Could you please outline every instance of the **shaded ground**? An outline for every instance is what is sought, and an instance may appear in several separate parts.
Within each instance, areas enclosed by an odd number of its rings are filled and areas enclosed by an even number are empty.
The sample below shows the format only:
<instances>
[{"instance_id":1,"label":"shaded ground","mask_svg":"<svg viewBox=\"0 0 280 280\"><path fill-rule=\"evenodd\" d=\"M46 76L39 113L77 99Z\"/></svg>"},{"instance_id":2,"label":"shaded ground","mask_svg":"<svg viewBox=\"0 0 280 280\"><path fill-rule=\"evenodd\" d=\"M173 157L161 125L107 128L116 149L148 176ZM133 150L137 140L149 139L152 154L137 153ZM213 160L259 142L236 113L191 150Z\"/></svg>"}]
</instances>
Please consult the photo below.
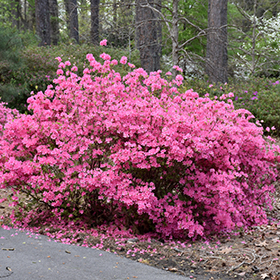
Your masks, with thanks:
<instances>
[{"instance_id":1,"label":"shaded ground","mask_svg":"<svg viewBox=\"0 0 280 280\"><path fill-rule=\"evenodd\" d=\"M270 225L262 226L253 228L250 232L237 232L229 236L221 237L208 242L204 241L190 242L183 246L177 243L171 244L166 244L161 240L151 240L151 242L140 242L136 239L127 239L126 241L110 240L103 240L103 249L145 264L186 276L192 277L192 279L208 279L257 279L280 280L280 225L272 221ZM269 214L270 219L276 221L280 221L280 199L277 199L273 210ZM0 217L4 214L7 218L1 222L6 223L11 209L5 201L0 207ZM88 245L94 245L100 243L100 238L93 237L88 239ZM11 192L7 190L0 190L0 199ZM78 243L82 244L85 237L80 233ZM278 186L277 196L280 197L280 187ZM39 233L44 234L43 228Z\"/></svg>"},{"instance_id":2,"label":"shaded ground","mask_svg":"<svg viewBox=\"0 0 280 280\"><path fill-rule=\"evenodd\" d=\"M151 242L140 242L136 239L128 239L124 241L112 240L109 239L103 240L103 250L109 251L128 258L142 263L189 277L193 279L211 279L215 280L220 279L224 280L237 279L253 279L280 280L280 184L278 181L276 188L274 209L267 214L270 220L270 225L254 227L251 231L247 232L240 231L230 235L217 238L210 241L204 241L190 242L185 245L180 245L180 243L169 244L163 243L163 240L151 240ZM5 219L0 220L0 224L7 223L11 209L6 202L0 204L0 216L5 215ZM100 239L95 237L90 237L87 241L89 245L95 245L100 243ZM0 190L0 199L11 194L11 190ZM82 244L85 237L81 233L77 242ZM43 227L39 233L44 234Z\"/></svg>"}]
</instances>

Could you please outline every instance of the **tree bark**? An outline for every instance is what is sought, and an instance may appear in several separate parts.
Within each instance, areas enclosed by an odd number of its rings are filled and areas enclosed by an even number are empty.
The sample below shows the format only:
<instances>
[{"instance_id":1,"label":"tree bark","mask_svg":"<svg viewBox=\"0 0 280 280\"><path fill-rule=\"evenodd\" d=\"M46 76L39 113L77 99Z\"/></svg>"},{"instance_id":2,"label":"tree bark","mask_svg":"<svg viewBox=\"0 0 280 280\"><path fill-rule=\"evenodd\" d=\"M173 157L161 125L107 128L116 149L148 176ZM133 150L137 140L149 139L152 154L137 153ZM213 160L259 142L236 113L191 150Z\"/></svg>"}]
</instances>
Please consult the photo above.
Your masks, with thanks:
<instances>
[{"instance_id":1,"label":"tree bark","mask_svg":"<svg viewBox=\"0 0 280 280\"><path fill-rule=\"evenodd\" d=\"M159 5L157 5L157 1L147 0L136 0L136 13L135 17L136 27L136 45L139 50L141 63L142 68L148 72L156 71L160 69L161 47L161 25L159 21L159 15L154 9L148 8L152 7L159 10Z\"/></svg>"},{"instance_id":2,"label":"tree bark","mask_svg":"<svg viewBox=\"0 0 280 280\"><path fill-rule=\"evenodd\" d=\"M23 23L25 32L28 28L27 21L28 23L27 14L27 8L28 10L27 4L27 0L24 0L23 5L23 12L24 16Z\"/></svg>"},{"instance_id":3,"label":"tree bark","mask_svg":"<svg viewBox=\"0 0 280 280\"><path fill-rule=\"evenodd\" d=\"M12 26L17 28L18 30L20 27L20 0L12 0L11 3L11 12L12 22Z\"/></svg>"},{"instance_id":4,"label":"tree bark","mask_svg":"<svg viewBox=\"0 0 280 280\"><path fill-rule=\"evenodd\" d=\"M77 4L77 0L64 0L66 14L66 18L67 28L69 32L69 37L75 39L76 42L79 43L79 30L78 19Z\"/></svg>"},{"instance_id":5,"label":"tree bark","mask_svg":"<svg viewBox=\"0 0 280 280\"><path fill-rule=\"evenodd\" d=\"M51 42L53 45L57 45L59 40L59 27L58 10L58 5L57 0L49 0L50 14L51 33Z\"/></svg>"},{"instance_id":6,"label":"tree bark","mask_svg":"<svg viewBox=\"0 0 280 280\"><path fill-rule=\"evenodd\" d=\"M69 1L71 0L64 0L65 11L66 15L66 24L68 32L69 32L70 28L70 3ZM69 36L69 33L68 34Z\"/></svg>"},{"instance_id":7,"label":"tree bark","mask_svg":"<svg viewBox=\"0 0 280 280\"><path fill-rule=\"evenodd\" d=\"M179 19L178 10L179 0L173 0L172 22L172 33L169 35L171 35L172 43L172 60L173 66L179 64L179 59L178 40L179 36L178 17ZM174 79L175 77L177 72L174 68L172 71L173 77Z\"/></svg>"},{"instance_id":8,"label":"tree bark","mask_svg":"<svg viewBox=\"0 0 280 280\"><path fill-rule=\"evenodd\" d=\"M69 17L70 29L70 38L76 39L75 40L78 44L79 42L79 32L78 17L77 0L69 0L70 18Z\"/></svg>"},{"instance_id":9,"label":"tree bark","mask_svg":"<svg viewBox=\"0 0 280 280\"><path fill-rule=\"evenodd\" d=\"M36 24L36 30L37 34L41 40L39 44L39 46L43 46L50 45L51 43L50 31L51 27L50 26L50 22L49 5L48 0L35 0L35 4Z\"/></svg>"},{"instance_id":10,"label":"tree bark","mask_svg":"<svg viewBox=\"0 0 280 280\"><path fill-rule=\"evenodd\" d=\"M98 45L99 43L99 10L100 0L91 0L91 29L90 33L91 41L94 45Z\"/></svg>"},{"instance_id":11,"label":"tree bark","mask_svg":"<svg viewBox=\"0 0 280 280\"><path fill-rule=\"evenodd\" d=\"M206 59L206 73L208 74L210 82L215 83L224 83L228 81L228 69L227 40L227 0L209 0L208 5L208 29L207 36Z\"/></svg>"}]
</instances>

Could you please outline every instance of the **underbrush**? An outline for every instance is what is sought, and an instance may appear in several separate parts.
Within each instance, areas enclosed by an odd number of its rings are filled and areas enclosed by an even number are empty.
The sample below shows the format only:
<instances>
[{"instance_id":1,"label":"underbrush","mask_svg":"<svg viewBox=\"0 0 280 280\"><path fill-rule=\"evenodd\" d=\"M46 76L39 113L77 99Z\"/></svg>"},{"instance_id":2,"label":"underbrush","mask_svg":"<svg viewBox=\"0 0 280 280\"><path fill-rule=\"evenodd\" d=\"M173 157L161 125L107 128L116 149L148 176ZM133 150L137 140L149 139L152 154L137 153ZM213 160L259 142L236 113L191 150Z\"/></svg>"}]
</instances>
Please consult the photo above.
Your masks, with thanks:
<instances>
[{"instance_id":1,"label":"underbrush","mask_svg":"<svg viewBox=\"0 0 280 280\"><path fill-rule=\"evenodd\" d=\"M251 121L256 122L260 122L264 129L264 133L267 135L280 137L280 87L279 80L266 78L252 77L247 80L232 80L227 84L214 85L205 80L189 80L185 82L183 89L192 88L202 96L208 93L210 98L219 97L230 92L234 93L233 103L236 109L243 108L251 112L256 117Z\"/></svg>"},{"instance_id":2,"label":"underbrush","mask_svg":"<svg viewBox=\"0 0 280 280\"><path fill-rule=\"evenodd\" d=\"M102 50L102 46L94 46L90 44L84 44L80 45L74 44L61 44L57 46L38 47L35 43L27 45L22 35L18 31L0 26L0 35L2 39L0 43L0 96L2 101L8 103L9 108L15 108L22 113L28 113L27 106L27 100L32 92L46 91L48 85L52 83L53 79L56 78L56 71L58 64L54 57L60 56L67 60L71 60L78 68L78 74L82 76L83 69L87 67L87 63L84 59L87 53L92 53L100 62L102 58L98 57ZM107 47L105 51L118 59L125 55L130 57L135 62L136 66L140 66L139 56L137 51L132 51L129 53L127 49L119 49L111 47ZM124 75L126 70L120 65L116 66L116 71ZM28 37L28 42L33 39Z\"/></svg>"}]
</instances>

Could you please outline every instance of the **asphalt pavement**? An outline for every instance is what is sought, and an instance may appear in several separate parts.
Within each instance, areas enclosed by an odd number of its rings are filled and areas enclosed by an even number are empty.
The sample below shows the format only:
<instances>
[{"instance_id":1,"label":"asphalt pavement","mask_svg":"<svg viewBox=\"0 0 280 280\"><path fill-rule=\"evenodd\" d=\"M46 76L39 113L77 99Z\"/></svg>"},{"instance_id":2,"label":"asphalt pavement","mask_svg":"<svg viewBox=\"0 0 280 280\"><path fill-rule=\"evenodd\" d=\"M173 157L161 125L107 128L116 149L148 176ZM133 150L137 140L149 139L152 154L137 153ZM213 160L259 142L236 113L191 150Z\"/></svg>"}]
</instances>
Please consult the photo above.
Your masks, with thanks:
<instances>
[{"instance_id":1,"label":"asphalt pavement","mask_svg":"<svg viewBox=\"0 0 280 280\"><path fill-rule=\"evenodd\" d=\"M95 249L72 245L63 244L55 241L45 236L15 229L6 230L0 227L0 279L15 280L37 280L41 279L56 280L109 280L114 279L125 280L129 279L146 280L191 280L191 278L182 276L146 265L111 253Z\"/></svg>"}]
</instances>

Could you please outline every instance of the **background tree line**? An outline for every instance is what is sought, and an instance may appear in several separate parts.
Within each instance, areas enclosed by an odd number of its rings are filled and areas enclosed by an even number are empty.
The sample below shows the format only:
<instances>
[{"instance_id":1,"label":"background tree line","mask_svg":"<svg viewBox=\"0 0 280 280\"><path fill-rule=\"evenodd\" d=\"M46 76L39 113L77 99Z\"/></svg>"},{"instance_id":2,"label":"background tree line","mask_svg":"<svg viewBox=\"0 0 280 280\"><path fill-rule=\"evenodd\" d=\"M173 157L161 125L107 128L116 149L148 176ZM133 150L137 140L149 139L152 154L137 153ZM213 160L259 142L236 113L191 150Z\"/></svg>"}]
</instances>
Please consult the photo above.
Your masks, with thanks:
<instances>
[{"instance_id":1,"label":"background tree line","mask_svg":"<svg viewBox=\"0 0 280 280\"><path fill-rule=\"evenodd\" d=\"M211 82L227 82L229 77L246 77L253 75L279 76L279 45L280 39L279 0L172 0L167 1L163 0L47 0L0 0L0 21L2 27L13 27L20 31L36 34L40 46L57 45L61 43L86 44L98 45L100 40L106 38L112 47L127 49L130 54L132 50L137 49L141 60L141 66L149 72L174 65L179 65L183 70L185 76L202 76L206 74ZM174 76L177 71L173 70Z\"/></svg>"}]
</instances>

